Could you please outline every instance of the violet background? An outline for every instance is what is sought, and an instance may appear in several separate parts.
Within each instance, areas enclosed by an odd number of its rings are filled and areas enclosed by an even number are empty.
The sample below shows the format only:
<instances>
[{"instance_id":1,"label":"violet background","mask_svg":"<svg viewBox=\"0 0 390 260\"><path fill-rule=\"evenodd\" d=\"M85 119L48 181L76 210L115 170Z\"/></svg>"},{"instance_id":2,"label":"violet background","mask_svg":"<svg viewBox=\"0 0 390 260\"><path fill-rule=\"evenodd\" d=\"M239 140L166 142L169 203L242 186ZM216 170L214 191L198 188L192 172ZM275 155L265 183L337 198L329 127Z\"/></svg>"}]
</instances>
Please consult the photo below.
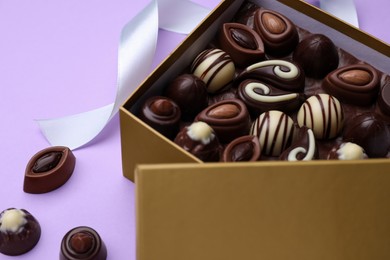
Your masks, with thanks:
<instances>
[{"instance_id":1,"label":"violet background","mask_svg":"<svg viewBox=\"0 0 390 260\"><path fill-rule=\"evenodd\" d=\"M76 168L70 180L61 188L46 194L35 195L23 193L23 181L25 168L30 158L37 152L49 146L33 119L54 118L82 112L112 103L115 99L117 68L117 50L120 31L126 23L146 6L149 0L129 1L119 0L107 1L75 0L59 1L39 0L31 1L9 0L0 0L0 166L0 211L10 207L23 208L32 213L41 224L42 234L40 241L32 251L17 257L10 257L0 254L0 259L58 259L61 241L65 233L76 226L87 225L98 231L107 246L109 259L135 259L135 231L134 184L122 176L120 142L119 117L114 117L100 135L88 145L74 151L76 158ZM389 0L355 0L357 7L361 29L390 44L390 19L388 12L390 5ZM153 67L157 66L186 36L160 30L156 55ZM210 8L214 7L220 2L216 0L196 0L196 2ZM315 4L319 1L307 1Z\"/></svg>"}]
</instances>

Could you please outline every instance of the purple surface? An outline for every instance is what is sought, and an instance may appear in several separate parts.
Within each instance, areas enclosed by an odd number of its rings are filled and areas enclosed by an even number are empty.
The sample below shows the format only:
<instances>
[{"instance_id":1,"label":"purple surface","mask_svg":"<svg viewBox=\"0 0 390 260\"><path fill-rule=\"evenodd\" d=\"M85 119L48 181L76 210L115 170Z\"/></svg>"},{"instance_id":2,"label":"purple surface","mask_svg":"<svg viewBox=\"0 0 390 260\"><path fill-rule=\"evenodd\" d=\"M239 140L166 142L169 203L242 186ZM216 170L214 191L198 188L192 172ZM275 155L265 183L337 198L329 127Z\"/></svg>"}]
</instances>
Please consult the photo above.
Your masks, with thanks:
<instances>
[{"instance_id":1,"label":"purple surface","mask_svg":"<svg viewBox=\"0 0 390 260\"><path fill-rule=\"evenodd\" d=\"M87 225L97 230L107 245L109 255L108 259L135 259L135 232L134 185L122 176L121 165L119 126L118 115L113 119L102 133L90 144L73 152L77 159L75 173L64 186L50 193L37 195L27 194L22 191L24 172L28 161L36 152L49 146L33 119L40 118L52 118L82 112L114 102L116 88L118 40L122 26L139 12L149 2L145 0L137 1L78 1L74 0L60 1L37 0L33 1L12 1L0 0L0 115L1 120L0 137L1 168L0 211L10 207L23 208L31 212L40 222L42 229L42 236L37 246L27 254L17 257L8 257L0 254L0 259L58 259L59 248L63 235L73 227ZM390 8L390 2L386 0L376 0L374 5L365 0L356 0L361 28L385 41L390 42L388 31L390 20L386 10ZM170 52L185 36L160 30L157 51L153 67L167 56ZM220 1L214 0L196 0L207 7L213 7Z\"/></svg>"}]
</instances>

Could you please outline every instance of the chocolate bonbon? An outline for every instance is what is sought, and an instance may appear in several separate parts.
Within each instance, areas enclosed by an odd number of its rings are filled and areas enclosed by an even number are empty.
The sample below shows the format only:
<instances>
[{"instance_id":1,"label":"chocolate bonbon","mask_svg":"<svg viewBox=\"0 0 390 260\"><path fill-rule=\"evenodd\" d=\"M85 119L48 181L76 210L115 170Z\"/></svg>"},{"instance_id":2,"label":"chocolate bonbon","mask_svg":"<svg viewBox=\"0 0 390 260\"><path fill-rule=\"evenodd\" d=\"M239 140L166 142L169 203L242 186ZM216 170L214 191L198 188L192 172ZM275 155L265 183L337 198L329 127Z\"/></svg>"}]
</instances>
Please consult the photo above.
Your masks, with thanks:
<instances>
[{"instance_id":1,"label":"chocolate bonbon","mask_svg":"<svg viewBox=\"0 0 390 260\"><path fill-rule=\"evenodd\" d=\"M41 228L39 223L27 210L23 209L10 208L5 210L0 213L0 253L7 255L14 256L23 254L29 251L34 248L39 241L41 234Z\"/></svg>"},{"instance_id":2,"label":"chocolate bonbon","mask_svg":"<svg viewBox=\"0 0 390 260\"><path fill-rule=\"evenodd\" d=\"M60 255L60 260L107 260L107 250L106 246L104 242L99 235L97 231L89 227L85 226L81 226L72 229L66 233L62 240L61 244Z\"/></svg>"},{"instance_id":3,"label":"chocolate bonbon","mask_svg":"<svg viewBox=\"0 0 390 260\"><path fill-rule=\"evenodd\" d=\"M280 156L280 160L295 161L307 161L315 159L318 159L318 149L314 135L313 131L309 128L303 126L298 129L297 135L292 142L291 146L285 150L283 152Z\"/></svg>"},{"instance_id":4,"label":"chocolate bonbon","mask_svg":"<svg viewBox=\"0 0 390 260\"><path fill-rule=\"evenodd\" d=\"M343 143L334 146L329 153L329 154L327 159L332 160L332 159L337 160L358 160L367 158L367 155L365 154L364 149L360 146L354 143L350 142L341 142Z\"/></svg>"},{"instance_id":5,"label":"chocolate bonbon","mask_svg":"<svg viewBox=\"0 0 390 260\"><path fill-rule=\"evenodd\" d=\"M378 99L378 105L381 111L385 114L389 116L390 116L390 79L388 79L383 85L380 90L380 93Z\"/></svg>"},{"instance_id":6,"label":"chocolate bonbon","mask_svg":"<svg viewBox=\"0 0 390 260\"><path fill-rule=\"evenodd\" d=\"M223 151L222 158L221 156L221 161L226 162L237 162L252 161L256 161L260 160L261 154L261 149L258 137L251 135L245 135L237 138L232 141L227 145Z\"/></svg>"},{"instance_id":7,"label":"chocolate bonbon","mask_svg":"<svg viewBox=\"0 0 390 260\"><path fill-rule=\"evenodd\" d=\"M54 146L42 150L37 153L31 158L26 167L23 190L28 193L34 193L36 194L49 192L58 188L67 182L72 175L75 167L76 158L72 152L68 147L60 146Z\"/></svg>"}]
</instances>

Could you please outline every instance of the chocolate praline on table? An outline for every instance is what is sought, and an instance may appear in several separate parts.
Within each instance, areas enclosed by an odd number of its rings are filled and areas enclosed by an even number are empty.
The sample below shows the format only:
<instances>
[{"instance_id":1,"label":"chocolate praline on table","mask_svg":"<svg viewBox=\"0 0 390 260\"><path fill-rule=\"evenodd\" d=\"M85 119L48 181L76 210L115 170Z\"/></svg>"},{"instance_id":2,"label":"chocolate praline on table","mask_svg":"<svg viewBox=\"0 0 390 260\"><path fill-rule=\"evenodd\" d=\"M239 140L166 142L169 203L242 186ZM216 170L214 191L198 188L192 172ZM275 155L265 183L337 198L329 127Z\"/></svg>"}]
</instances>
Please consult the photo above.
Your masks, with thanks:
<instances>
[{"instance_id":1,"label":"chocolate praline on table","mask_svg":"<svg viewBox=\"0 0 390 260\"><path fill-rule=\"evenodd\" d=\"M202 110L208 105L208 97L206 84L198 77L194 75L190 74L182 74L177 77L170 83L165 91L165 96L173 100L180 108L183 119L192 119Z\"/></svg>"},{"instance_id":2,"label":"chocolate praline on table","mask_svg":"<svg viewBox=\"0 0 390 260\"><path fill-rule=\"evenodd\" d=\"M98 232L91 228L86 226L81 226L72 229L66 233L62 240L61 244L60 255L60 260L106 260L107 256L107 250L106 246L104 242L99 235Z\"/></svg>"},{"instance_id":3,"label":"chocolate praline on table","mask_svg":"<svg viewBox=\"0 0 390 260\"><path fill-rule=\"evenodd\" d=\"M244 135L246 136L241 136L235 139L228 144L223 151L221 158L221 162L241 162L256 161L260 160L261 154L261 149L258 137L251 135Z\"/></svg>"},{"instance_id":4,"label":"chocolate praline on table","mask_svg":"<svg viewBox=\"0 0 390 260\"><path fill-rule=\"evenodd\" d=\"M181 112L180 108L174 101L169 98L161 96L154 96L147 99L141 109L139 117L146 123L153 128L165 136L170 139L174 138L179 130L179 126L181 117Z\"/></svg>"},{"instance_id":5,"label":"chocolate praline on table","mask_svg":"<svg viewBox=\"0 0 390 260\"><path fill-rule=\"evenodd\" d=\"M7 255L14 256L21 255L29 251L35 247L39 240L41 235L41 228L39 223L27 210L23 209L10 208L5 210L0 213L0 253Z\"/></svg>"},{"instance_id":6,"label":"chocolate praline on table","mask_svg":"<svg viewBox=\"0 0 390 260\"><path fill-rule=\"evenodd\" d=\"M247 66L251 64L259 61L264 60L265 56L264 50L264 46L263 42L258 33L246 25L238 23L224 23L222 29L222 31L219 35L219 41L222 49L228 53L231 57L237 66L242 67Z\"/></svg>"},{"instance_id":7,"label":"chocolate praline on table","mask_svg":"<svg viewBox=\"0 0 390 260\"><path fill-rule=\"evenodd\" d=\"M318 79L322 79L329 73L337 68L339 63L339 58L337 49L331 39L324 35L320 34L312 34L306 38L301 41L296 47L293 53L293 60L299 64L303 69L306 76Z\"/></svg>"},{"instance_id":8,"label":"chocolate praline on table","mask_svg":"<svg viewBox=\"0 0 390 260\"><path fill-rule=\"evenodd\" d=\"M313 131L309 128L303 126L298 129L297 135L292 142L292 143L287 149L283 151L279 158L282 160L293 161L307 161L317 159L319 158L318 147L314 135Z\"/></svg>"},{"instance_id":9,"label":"chocolate praline on table","mask_svg":"<svg viewBox=\"0 0 390 260\"><path fill-rule=\"evenodd\" d=\"M37 153L31 158L26 167L24 181L23 190L28 193L40 194L52 191L64 185L72 175L75 167L76 159L73 153L68 147L60 146L53 146L42 150Z\"/></svg>"}]
</instances>

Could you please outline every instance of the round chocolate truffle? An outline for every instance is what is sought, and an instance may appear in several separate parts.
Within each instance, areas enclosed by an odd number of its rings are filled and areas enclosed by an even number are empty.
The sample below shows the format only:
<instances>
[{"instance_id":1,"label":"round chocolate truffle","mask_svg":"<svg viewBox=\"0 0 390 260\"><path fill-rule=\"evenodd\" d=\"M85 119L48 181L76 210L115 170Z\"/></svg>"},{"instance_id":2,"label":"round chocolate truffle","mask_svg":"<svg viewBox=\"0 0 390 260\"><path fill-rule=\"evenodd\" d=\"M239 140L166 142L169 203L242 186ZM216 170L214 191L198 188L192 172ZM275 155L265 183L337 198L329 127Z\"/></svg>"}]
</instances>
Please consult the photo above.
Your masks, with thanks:
<instances>
[{"instance_id":1,"label":"round chocolate truffle","mask_svg":"<svg viewBox=\"0 0 390 260\"><path fill-rule=\"evenodd\" d=\"M236 162L255 161L259 161L261 154L261 149L258 137L251 135L244 135L246 136L241 136L235 139L228 144L225 148L222 155L221 161L226 162Z\"/></svg>"},{"instance_id":2,"label":"round chocolate truffle","mask_svg":"<svg viewBox=\"0 0 390 260\"><path fill-rule=\"evenodd\" d=\"M303 69L305 71L305 75L309 77L320 79L324 78L326 75L337 68L339 63L339 58L337 49L333 42L329 38L324 35L320 34L312 34L300 42L293 53L293 60L299 64Z\"/></svg>"},{"instance_id":3,"label":"round chocolate truffle","mask_svg":"<svg viewBox=\"0 0 390 260\"><path fill-rule=\"evenodd\" d=\"M166 97L159 96L155 96L146 100L141 110L140 118L146 123L153 128L165 136L171 139L175 137L175 136L179 130L179 127L181 115L181 111L178 105L172 100Z\"/></svg>"},{"instance_id":4,"label":"round chocolate truffle","mask_svg":"<svg viewBox=\"0 0 390 260\"><path fill-rule=\"evenodd\" d=\"M295 161L307 161L315 159L318 159L319 155L318 154L318 149L314 135L313 131L309 128L304 126L299 128L297 135L292 142L291 146L284 151L280 156L280 160Z\"/></svg>"},{"instance_id":5,"label":"round chocolate truffle","mask_svg":"<svg viewBox=\"0 0 390 260\"><path fill-rule=\"evenodd\" d=\"M66 233L61 242L60 260L106 260L107 256L107 250L105 245L98 233L93 229L89 227L83 226L74 228Z\"/></svg>"},{"instance_id":6,"label":"round chocolate truffle","mask_svg":"<svg viewBox=\"0 0 390 260\"><path fill-rule=\"evenodd\" d=\"M219 141L214 131L207 123L200 121L192 123L191 125L185 127L179 132L174 140L175 143L201 160L206 162L211 161L218 161L221 148Z\"/></svg>"},{"instance_id":7,"label":"round chocolate truffle","mask_svg":"<svg viewBox=\"0 0 390 260\"><path fill-rule=\"evenodd\" d=\"M354 143L348 142L342 142L341 144L337 145L334 146L329 153L327 159L332 160L330 159L341 160L358 160L367 158L367 157L362 147Z\"/></svg>"},{"instance_id":8,"label":"round chocolate truffle","mask_svg":"<svg viewBox=\"0 0 390 260\"><path fill-rule=\"evenodd\" d=\"M41 228L38 222L27 210L21 209L10 208L5 210L0 213L0 253L7 255L14 256L23 254L29 251L35 247L38 242L40 238L41 232Z\"/></svg>"},{"instance_id":9,"label":"round chocolate truffle","mask_svg":"<svg viewBox=\"0 0 390 260\"><path fill-rule=\"evenodd\" d=\"M192 119L202 110L208 105L208 97L206 84L199 78L194 75L190 74L182 74L174 79L167 88L165 92L165 96L173 100L180 108L182 115L183 119Z\"/></svg>"},{"instance_id":10,"label":"round chocolate truffle","mask_svg":"<svg viewBox=\"0 0 390 260\"><path fill-rule=\"evenodd\" d=\"M191 66L191 72L196 76L203 80L207 86L207 91L210 93L214 93L226 87L233 81L235 74L235 66L229 54L222 50L213 48L215 49L208 49L201 52L194 60Z\"/></svg>"}]
</instances>

